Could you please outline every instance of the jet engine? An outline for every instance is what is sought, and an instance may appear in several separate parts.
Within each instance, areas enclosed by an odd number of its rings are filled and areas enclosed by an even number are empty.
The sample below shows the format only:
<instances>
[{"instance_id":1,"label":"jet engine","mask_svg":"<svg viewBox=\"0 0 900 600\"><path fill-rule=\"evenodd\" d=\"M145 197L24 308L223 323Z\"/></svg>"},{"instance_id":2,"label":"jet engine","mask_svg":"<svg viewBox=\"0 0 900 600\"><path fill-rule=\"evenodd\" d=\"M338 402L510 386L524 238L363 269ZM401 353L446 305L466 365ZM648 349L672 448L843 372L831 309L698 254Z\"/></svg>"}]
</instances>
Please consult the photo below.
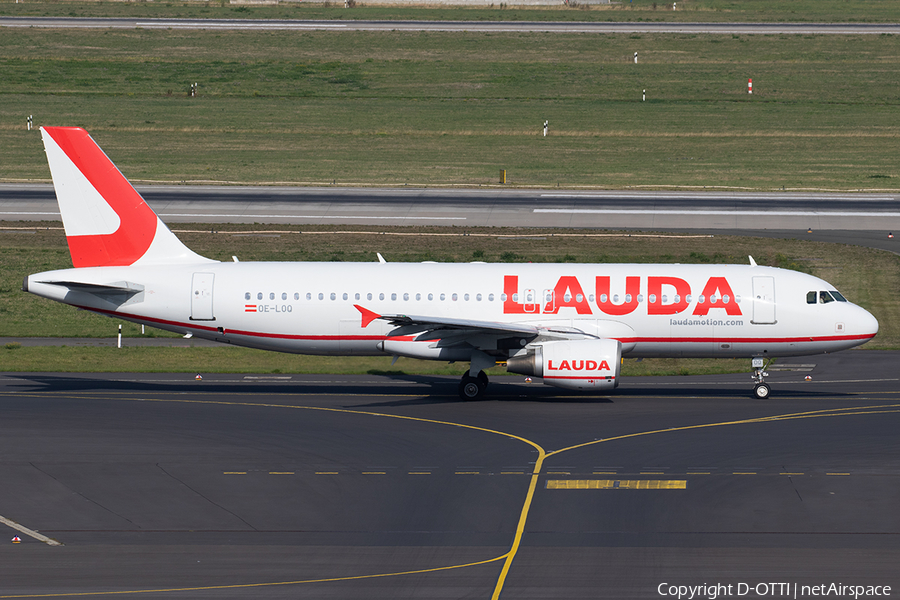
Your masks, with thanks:
<instances>
[{"instance_id":1,"label":"jet engine","mask_svg":"<svg viewBox=\"0 0 900 600\"><path fill-rule=\"evenodd\" d=\"M611 339L563 340L545 342L525 349L525 351L508 359L506 368L509 372L540 377L545 384L568 389L612 389L618 386L621 363L621 342Z\"/></svg>"}]
</instances>

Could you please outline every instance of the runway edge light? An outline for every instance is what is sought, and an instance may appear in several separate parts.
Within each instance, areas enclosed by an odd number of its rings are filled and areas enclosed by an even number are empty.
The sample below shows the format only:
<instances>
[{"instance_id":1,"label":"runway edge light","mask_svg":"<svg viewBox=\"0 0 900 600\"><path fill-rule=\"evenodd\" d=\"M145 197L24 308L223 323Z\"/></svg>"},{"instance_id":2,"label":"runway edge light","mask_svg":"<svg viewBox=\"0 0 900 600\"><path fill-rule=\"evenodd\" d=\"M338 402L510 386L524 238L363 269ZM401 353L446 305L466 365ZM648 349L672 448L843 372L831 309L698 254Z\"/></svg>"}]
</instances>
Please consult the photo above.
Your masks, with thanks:
<instances>
[{"instance_id":1,"label":"runway edge light","mask_svg":"<svg viewBox=\"0 0 900 600\"><path fill-rule=\"evenodd\" d=\"M202 380L202 378L201 374L198 373L195 377L195 380L200 381Z\"/></svg>"},{"instance_id":2,"label":"runway edge light","mask_svg":"<svg viewBox=\"0 0 900 600\"><path fill-rule=\"evenodd\" d=\"M11 543L21 543L22 539L18 536L14 536L11 541L13 542Z\"/></svg>"}]
</instances>

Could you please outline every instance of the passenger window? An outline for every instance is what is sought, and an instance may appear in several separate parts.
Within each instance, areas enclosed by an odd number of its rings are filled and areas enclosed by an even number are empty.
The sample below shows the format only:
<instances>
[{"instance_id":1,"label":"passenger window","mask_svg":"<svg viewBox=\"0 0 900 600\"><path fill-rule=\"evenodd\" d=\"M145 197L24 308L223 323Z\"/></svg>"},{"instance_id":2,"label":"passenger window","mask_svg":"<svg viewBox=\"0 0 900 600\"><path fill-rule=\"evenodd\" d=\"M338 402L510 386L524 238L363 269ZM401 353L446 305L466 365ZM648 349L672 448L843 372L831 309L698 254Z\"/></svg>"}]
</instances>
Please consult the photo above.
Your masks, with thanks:
<instances>
[{"instance_id":1,"label":"passenger window","mask_svg":"<svg viewBox=\"0 0 900 600\"><path fill-rule=\"evenodd\" d=\"M481 301L482 299L482 293L481 295L480 293L476 295L476 299L477 301Z\"/></svg>"},{"instance_id":2,"label":"passenger window","mask_svg":"<svg viewBox=\"0 0 900 600\"><path fill-rule=\"evenodd\" d=\"M451 297L452 301L457 301L458 299L458 295L457 293L453 293Z\"/></svg>"},{"instance_id":3,"label":"passenger window","mask_svg":"<svg viewBox=\"0 0 900 600\"><path fill-rule=\"evenodd\" d=\"M324 294L320 292L318 295L318 299L321 300L325 299L324 298Z\"/></svg>"},{"instance_id":4,"label":"passenger window","mask_svg":"<svg viewBox=\"0 0 900 600\"><path fill-rule=\"evenodd\" d=\"M409 299L409 295L408 293L404 293L403 295L403 299L404 301L408 301Z\"/></svg>"},{"instance_id":5,"label":"passenger window","mask_svg":"<svg viewBox=\"0 0 900 600\"><path fill-rule=\"evenodd\" d=\"M330 298L333 302L336 298L336 295L333 291L331 294L330 292Z\"/></svg>"},{"instance_id":6,"label":"passenger window","mask_svg":"<svg viewBox=\"0 0 900 600\"><path fill-rule=\"evenodd\" d=\"M727 295L723 295L722 299L723 303L728 304L730 301L730 296L726 294Z\"/></svg>"},{"instance_id":7,"label":"passenger window","mask_svg":"<svg viewBox=\"0 0 900 600\"><path fill-rule=\"evenodd\" d=\"M269 299L272 300L276 299L275 298L275 293L270 293L269 295Z\"/></svg>"},{"instance_id":8,"label":"passenger window","mask_svg":"<svg viewBox=\"0 0 900 600\"><path fill-rule=\"evenodd\" d=\"M264 299L263 298L263 293L259 292L257 295L257 299L260 300Z\"/></svg>"},{"instance_id":9,"label":"passenger window","mask_svg":"<svg viewBox=\"0 0 900 600\"><path fill-rule=\"evenodd\" d=\"M287 300L287 293L282 293L282 300Z\"/></svg>"},{"instance_id":10,"label":"passenger window","mask_svg":"<svg viewBox=\"0 0 900 600\"><path fill-rule=\"evenodd\" d=\"M294 293L294 300L299 300L300 298L300 294L298 293Z\"/></svg>"},{"instance_id":11,"label":"passenger window","mask_svg":"<svg viewBox=\"0 0 900 600\"><path fill-rule=\"evenodd\" d=\"M419 293L417 293L415 297L416 301L421 301L421 294Z\"/></svg>"},{"instance_id":12,"label":"passenger window","mask_svg":"<svg viewBox=\"0 0 900 600\"><path fill-rule=\"evenodd\" d=\"M493 302L494 300L494 294L489 294L488 297L488 301Z\"/></svg>"},{"instance_id":13,"label":"passenger window","mask_svg":"<svg viewBox=\"0 0 900 600\"><path fill-rule=\"evenodd\" d=\"M366 295L367 300L371 301L373 297L372 293L367 293L367 297Z\"/></svg>"},{"instance_id":14,"label":"passenger window","mask_svg":"<svg viewBox=\"0 0 900 600\"><path fill-rule=\"evenodd\" d=\"M312 298L312 294L311 293L307 293L306 295L306 299L309 300L313 299Z\"/></svg>"},{"instance_id":15,"label":"passenger window","mask_svg":"<svg viewBox=\"0 0 900 600\"><path fill-rule=\"evenodd\" d=\"M392 301L396 301L397 299L397 295L396 293L392 293L391 295L391 299Z\"/></svg>"},{"instance_id":16,"label":"passenger window","mask_svg":"<svg viewBox=\"0 0 900 600\"><path fill-rule=\"evenodd\" d=\"M817 302L817 292L815 291L810 291L809 293L808 291L806 298L807 304L816 304Z\"/></svg>"},{"instance_id":17,"label":"passenger window","mask_svg":"<svg viewBox=\"0 0 900 600\"><path fill-rule=\"evenodd\" d=\"M820 291L819 295L820 303L825 304L832 302L835 299L826 291Z\"/></svg>"},{"instance_id":18,"label":"passenger window","mask_svg":"<svg viewBox=\"0 0 900 600\"><path fill-rule=\"evenodd\" d=\"M360 294L361 293L355 293L355 297L354 295L355 300L359 301L361 299Z\"/></svg>"},{"instance_id":19,"label":"passenger window","mask_svg":"<svg viewBox=\"0 0 900 600\"><path fill-rule=\"evenodd\" d=\"M428 301L433 301L433 294L431 293L430 292L427 296Z\"/></svg>"},{"instance_id":20,"label":"passenger window","mask_svg":"<svg viewBox=\"0 0 900 600\"><path fill-rule=\"evenodd\" d=\"M342 299L346 301L349 297L347 293L343 293L342 298Z\"/></svg>"},{"instance_id":21,"label":"passenger window","mask_svg":"<svg viewBox=\"0 0 900 600\"><path fill-rule=\"evenodd\" d=\"M384 293L379 293L379 300L384 300Z\"/></svg>"},{"instance_id":22,"label":"passenger window","mask_svg":"<svg viewBox=\"0 0 900 600\"><path fill-rule=\"evenodd\" d=\"M502 302L506 302L507 300L507 294L504 293L500 295L500 299Z\"/></svg>"},{"instance_id":23,"label":"passenger window","mask_svg":"<svg viewBox=\"0 0 900 600\"><path fill-rule=\"evenodd\" d=\"M245 292L245 300L249 300L251 299L251 295L248 291L246 294Z\"/></svg>"},{"instance_id":24,"label":"passenger window","mask_svg":"<svg viewBox=\"0 0 900 600\"><path fill-rule=\"evenodd\" d=\"M469 300L469 294L467 293L465 294L464 295L464 300L467 301Z\"/></svg>"},{"instance_id":25,"label":"passenger window","mask_svg":"<svg viewBox=\"0 0 900 600\"><path fill-rule=\"evenodd\" d=\"M443 301L444 301L446 296L445 295L444 293L441 293L439 297L440 300Z\"/></svg>"},{"instance_id":26,"label":"passenger window","mask_svg":"<svg viewBox=\"0 0 900 600\"><path fill-rule=\"evenodd\" d=\"M711 304L715 304L717 301L717 296L714 294L710 296L710 302Z\"/></svg>"}]
</instances>

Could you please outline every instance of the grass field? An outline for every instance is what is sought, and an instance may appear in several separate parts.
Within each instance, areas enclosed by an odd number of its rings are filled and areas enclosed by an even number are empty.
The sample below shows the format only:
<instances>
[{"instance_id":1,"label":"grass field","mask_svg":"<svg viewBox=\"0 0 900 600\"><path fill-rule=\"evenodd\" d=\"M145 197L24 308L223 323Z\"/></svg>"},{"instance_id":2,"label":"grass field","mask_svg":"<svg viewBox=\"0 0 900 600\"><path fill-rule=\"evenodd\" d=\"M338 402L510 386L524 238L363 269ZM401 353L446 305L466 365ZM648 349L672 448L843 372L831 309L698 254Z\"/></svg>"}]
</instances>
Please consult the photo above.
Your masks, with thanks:
<instances>
[{"instance_id":1,"label":"grass field","mask_svg":"<svg viewBox=\"0 0 900 600\"><path fill-rule=\"evenodd\" d=\"M79 1L27 2L17 3L13 0L4 0L0 5L0 14L12 16L41 16L197 18L343 19L391 20L556 21L602 21L803 22L896 22L900 16L900 7L894 0L867 0L861 3L840 0L681 0L673 11L671 1L633 0L606 5L590 5L573 0L567 6L510 8L500 1L493 6L482 8L372 6L361 0L353 10L344 9L342 0L325 3L297 3L263 6L234 6L225 1L157 2L83 2Z\"/></svg>"},{"instance_id":2,"label":"grass field","mask_svg":"<svg viewBox=\"0 0 900 600\"><path fill-rule=\"evenodd\" d=\"M508 170L510 185L621 188L636 186L679 188L900 190L896 156L900 155L896 84L900 76L899 36L799 36L599 35L285 32L61 31L5 29L0 37L0 67L5 75L0 97L0 181L46 180L49 176L37 131L25 132L25 117L34 114L36 124L72 124L86 126L127 176L137 181L198 181L419 185L497 185L499 168ZM200 83L200 97L186 97L191 82ZM550 136L540 136L543 120L550 120ZM747 78L754 78L754 95L747 94Z\"/></svg>"}]
</instances>

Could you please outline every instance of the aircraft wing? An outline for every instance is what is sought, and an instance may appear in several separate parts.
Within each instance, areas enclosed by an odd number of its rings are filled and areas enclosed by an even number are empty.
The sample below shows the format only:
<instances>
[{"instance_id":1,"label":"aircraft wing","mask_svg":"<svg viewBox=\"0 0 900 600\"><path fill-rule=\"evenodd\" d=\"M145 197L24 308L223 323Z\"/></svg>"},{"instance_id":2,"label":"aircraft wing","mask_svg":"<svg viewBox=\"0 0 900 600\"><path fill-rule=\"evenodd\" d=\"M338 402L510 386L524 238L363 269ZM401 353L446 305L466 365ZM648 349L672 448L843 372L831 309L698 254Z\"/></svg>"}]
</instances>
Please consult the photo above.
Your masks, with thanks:
<instances>
[{"instance_id":1,"label":"aircraft wing","mask_svg":"<svg viewBox=\"0 0 900 600\"><path fill-rule=\"evenodd\" d=\"M501 322L399 314L381 315L355 304L362 316L362 326L365 327L374 320L379 319L396 326L387 336L394 337L416 334L419 341L448 338L456 339L484 335L496 337L508 337L515 336L532 338L542 336L567 338L571 336L584 336L584 331L568 327L544 327L531 324Z\"/></svg>"}]
</instances>

